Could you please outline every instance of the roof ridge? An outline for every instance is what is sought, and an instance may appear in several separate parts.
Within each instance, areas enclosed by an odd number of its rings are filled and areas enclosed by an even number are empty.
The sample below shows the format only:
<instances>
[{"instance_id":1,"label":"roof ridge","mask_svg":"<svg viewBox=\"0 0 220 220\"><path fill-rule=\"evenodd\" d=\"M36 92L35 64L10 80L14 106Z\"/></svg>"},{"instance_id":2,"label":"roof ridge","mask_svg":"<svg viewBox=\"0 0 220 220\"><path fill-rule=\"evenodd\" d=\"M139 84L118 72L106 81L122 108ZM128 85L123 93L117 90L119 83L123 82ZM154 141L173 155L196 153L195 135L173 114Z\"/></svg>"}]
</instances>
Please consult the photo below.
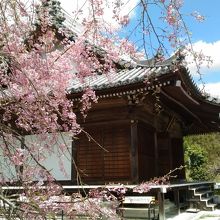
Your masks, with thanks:
<instances>
[{"instance_id":1,"label":"roof ridge","mask_svg":"<svg viewBox=\"0 0 220 220\"><path fill-rule=\"evenodd\" d=\"M175 65L179 64L178 65L182 64L185 59L185 55L182 53L183 49L179 49L178 51L173 54L173 55L166 59L162 55L158 53L153 57L149 59L141 60L137 60L139 59L133 58L133 59L136 63L138 66L149 67L158 67L174 65L175 63Z\"/></svg>"}]
</instances>

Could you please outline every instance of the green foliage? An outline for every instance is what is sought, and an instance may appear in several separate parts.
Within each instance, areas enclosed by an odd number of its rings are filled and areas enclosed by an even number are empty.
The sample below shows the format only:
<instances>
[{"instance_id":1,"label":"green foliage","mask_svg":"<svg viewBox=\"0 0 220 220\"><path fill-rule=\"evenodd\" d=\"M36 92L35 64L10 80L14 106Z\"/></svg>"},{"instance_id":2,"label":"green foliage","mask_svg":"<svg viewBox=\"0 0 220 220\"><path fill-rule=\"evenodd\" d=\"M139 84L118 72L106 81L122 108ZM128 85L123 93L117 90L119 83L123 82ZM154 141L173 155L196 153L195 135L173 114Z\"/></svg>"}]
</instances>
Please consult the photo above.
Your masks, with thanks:
<instances>
[{"instance_id":1,"label":"green foliage","mask_svg":"<svg viewBox=\"0 0 220 220\"><path fill-rule=\"evenodd\" d=\"M206 171L206 166L205 168L207 161L207 155L205 150L198 145L189 143L190 141L185 140L184 146L185 150L185 159L187 167L189 171L189 176L190 180L205 180L209 179L208 174Z\"/></svg>"},{"instance_id":2,"label":"green foliage","mask_svg":"<svg viewBox=\"0 0 220 220\"><path fill-rule=\"evenodd\" d=\"M204 166L200 166L193 168L190 169L190 173L189 177L193 180L198 181L202 180L207 181L205 180L210 180L211 178L208 172L206 166L205 168L205 164Z\"/></svg>"},{"instance_id":3,"label":"green foliage","mask_svg":"<svg viewBox=\"0 0 220 220\"><path fill-rule=\"evenodd\" d=\"M205 150L201 148L197 145L190 145L192 146L188 146L188 153L190 162L190 166L193 167L197 167L201 166L208 161L207 160L207 159Z\"/></svg>"},{"instance_id":4,"label":"green foliage","mask_svg":"<svg viewBox=\"0 0 220 220\"><path fill-rule=\"evenodd\" d=\"M187 175L189 180L218 180L220 177L220 163L219 159L220 153L220 134L218 133L213 133L215 134L199 135L185 137L184 142L185 155L185 159L187 167Z\"/></svg>"},{"instance_id":5,"label":"green foliage","mask_svg":"<svg viewBox=\"0 0 220 220\"><path fill-rule=\"evenodd\" d=\"M56 0L47 0L43 2L41 6L40 5L37 11L37 14L41 13L40 12L40 10L42 14L42 10L46 9L48 10L50 19L51 25L57 28L59 28L63 26L63 22L65 21L65 17L64 14L61 9L60 2ZM41 24L41 18L39 18L39 21L37 23Z\"/></svg>"}]
</instances>

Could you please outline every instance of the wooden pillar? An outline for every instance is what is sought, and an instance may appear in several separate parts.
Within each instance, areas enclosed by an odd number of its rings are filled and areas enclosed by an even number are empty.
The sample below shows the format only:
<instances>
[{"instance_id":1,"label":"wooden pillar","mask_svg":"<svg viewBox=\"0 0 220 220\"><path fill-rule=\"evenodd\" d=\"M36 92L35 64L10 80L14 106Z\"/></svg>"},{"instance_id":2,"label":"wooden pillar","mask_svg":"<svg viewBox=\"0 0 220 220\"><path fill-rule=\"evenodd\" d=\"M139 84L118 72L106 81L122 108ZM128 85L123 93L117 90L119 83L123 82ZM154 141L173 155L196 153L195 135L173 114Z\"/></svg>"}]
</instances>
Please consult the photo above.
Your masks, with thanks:
<instances>
[{"instance_id":1,"label":"wooden pillar","mask_svg":"<svg viewBox=\"0 0 220 220\"><path fill-rule=\"evenodd\" d=\"M168 145L169 159L169 164L170 170L172 170L176 167L173 167L173 157L172 150L171 139L169 136Z\"/></svg>"},{"instance_id":2,"label":"wooden pillar","mask_svg":"<svg viewBox=\"0 0 220 220\"><path fill-rule=\"evenodd\" d=\"M185 162L184 157L184 152L183 141L183 137L179 139L180 145L179 143L180 149L180 154L179 158L182 158L180 162L179 163L184 166ZM185 181L186 177L186 173L185 166L183 169L179 171L179 178L184 179Z\"/></svg>"},{"instance_id":3,"label":"wooden pillar","mask_svg":"<svg viewBox=\"0 0 220 220\"><path fill-rule=\"evenodd\" d=\"M131 179L132 183L138 183L139 179L138 164L138 140L137 129L138 121L132 120L131 121L131 143L130 154L131 172Z\"/></svg>"},{"instance_id":4,"label":"wooden pillar","mask_svg":"<svg viewBox=\"0 0 220 220\"><path fill-rule=\"evenodd\" d=\"M166 188L163 188L163 186L159 192L158 190L158 195L159 211L159 220L166 220L165 212L165 208L164 199L165 201L164 196L165 191L166 193Z\"/></svg>"},{"instance_id":5,"label":"wooden pillar","mask_svg":"<svg viewBox=\"0 0 220 220\"><path fill-rule=\"evenodd\" d=\"M157 133L155 130L154 135L154 161L155 173L155 177L158 177L159 175L159 171L158 158L159 160L158 153L158 144L157 137Z\"/></svg>"},{"instance_id":6,"label":"wooden pillar","mask_svg":"<svg viewBox=\"0 0 220 220\"><path fill-rule=\"evenodd\" d=\"M78 184L77 181L77 177L78 179L77 175L78 175L77 171L76 156L77 151L76 144L74 140L74 138L72 138L72 146L71 155L72 153L71 158L72 162L71 165L71 180L72 184Z\"/></svg>"},{"instance_id":7,"label":"wooden pillar","mask_svg":"<svg viewBox=\"0 0 220 220\"><path fill-rule=\"evenodd\" d=\"M178 188L174 190L174 200L176 207L177 205L178 214L179 216L180 212L180 207L179 194L179 189Z\"/></svg>"}]
</instances>

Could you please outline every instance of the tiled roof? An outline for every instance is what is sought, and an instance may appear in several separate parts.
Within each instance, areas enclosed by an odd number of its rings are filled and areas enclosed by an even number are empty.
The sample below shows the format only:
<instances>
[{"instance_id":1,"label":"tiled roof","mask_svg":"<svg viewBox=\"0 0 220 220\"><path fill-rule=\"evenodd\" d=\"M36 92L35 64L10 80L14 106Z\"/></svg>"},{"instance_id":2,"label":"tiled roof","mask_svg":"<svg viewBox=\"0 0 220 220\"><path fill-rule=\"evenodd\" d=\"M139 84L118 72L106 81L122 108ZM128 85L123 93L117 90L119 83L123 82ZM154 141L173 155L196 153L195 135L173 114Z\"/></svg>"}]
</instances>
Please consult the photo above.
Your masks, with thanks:
<instances>
[{"instance_id":1,"label":"tiled roof","mask_svg":"<svg viewBox=\"0 0 220 220\"><path fill-rule=\"evenodd\" d=\"M83 83L78 79L73 80L71 84L69 89L71 93L77 93L82 91L89 86L91 88L95 90L99 90L111 88L115 88L121 86L130 85L135 83L142 82L149 77L153 77L157 78L168 73L172 69L174 68L176 64L180 62L180 58L175 55L167 60L161 61L157 61L156 59L152 59L143 61L138 61L132 62L120 61L123 63L124 69L120 70L116 73L97 75L87 77Z\"/></svg>"},{"instance_id":2,"label":"tiled roof","mask_svg":"<svg viewBox=\"0 0 220 220\"><path fill-rule=\"evenodd\" d=\"M126 69L118 71L120 72L110 74L108 75L96 75L89 77L86 78L84 83L81 82L77 79L71 82L70 91L73 93L81 92L82 91L89 86L91 88L95 90L99 90L111 88L115 88L120 86L129 85L140 82L142 82L149 76L153 76L157 77L163 75L161 74L166 74L169 69L170 68L166 66L164 67L147 67L149 68L143 67L137 66L137 67L130 69Z\"/></svg>"},{"instance_id":3,"label":"tiled roof","mask_svg":"<svg viewBox=\"0 0 220 220\"><path fill-rule=\"evenodd\" d=\"M118 71L119 72L109 74L95 75L88 77L82 82L78 79L73 80L69 88L69 93L78 93L84 90L89 87L97 91L113 88L117 88L122 86L131 85L143 82L149 78L154 77L156 80L160 77L164 76L169 73L176 68L177 63L181 62L179 58L175 55L168 59L161 62L155 62L155 59L147 60L129 64L128 62L122 61L125 64L123 65L128 67ZM198 87L192 78L186 67L185 71L181 72L181 79L183 80L193 93L200 97L203 100L213 103L220 104L220 99L212 97L209 94L205 93L200 89Z\"/></svg>"}]
</instances>

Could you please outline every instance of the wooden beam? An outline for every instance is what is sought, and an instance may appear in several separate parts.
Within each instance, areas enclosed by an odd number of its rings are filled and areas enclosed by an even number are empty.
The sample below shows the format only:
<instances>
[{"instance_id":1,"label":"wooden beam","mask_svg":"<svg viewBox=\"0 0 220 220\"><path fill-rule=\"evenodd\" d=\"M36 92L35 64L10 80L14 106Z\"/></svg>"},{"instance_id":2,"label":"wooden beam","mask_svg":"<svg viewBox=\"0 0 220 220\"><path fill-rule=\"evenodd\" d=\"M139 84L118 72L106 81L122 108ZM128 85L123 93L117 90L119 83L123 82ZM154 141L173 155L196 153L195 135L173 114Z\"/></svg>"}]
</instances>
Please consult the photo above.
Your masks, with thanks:
<instances>
[{"instance_id":1,"label":"wooden beam","mask_svg":"<svg viewBox=\"0 0 220 220\"><path fill-rule=\"evenodd\" d=\"M138 159L138 143L137 128L138 122L135 120L131 120L131 143L130 154L131 172L131 179L132 183L138 183L139 179Z\"/></svg>"},{"instance_id":2,"label":"wooden beam","mask_svg":"<svg viewBox=\"0 0 220 220\"><path fill-rule=\"evenodd\" d=\"M167 92L161 91L162 96L163 95L168 99L172 101L178 105L183 109L195 119L202 124L202 123L201 119L188 108L183 104L179 101L175 99L166 93Z\"/></svg>"}]
</instances>

